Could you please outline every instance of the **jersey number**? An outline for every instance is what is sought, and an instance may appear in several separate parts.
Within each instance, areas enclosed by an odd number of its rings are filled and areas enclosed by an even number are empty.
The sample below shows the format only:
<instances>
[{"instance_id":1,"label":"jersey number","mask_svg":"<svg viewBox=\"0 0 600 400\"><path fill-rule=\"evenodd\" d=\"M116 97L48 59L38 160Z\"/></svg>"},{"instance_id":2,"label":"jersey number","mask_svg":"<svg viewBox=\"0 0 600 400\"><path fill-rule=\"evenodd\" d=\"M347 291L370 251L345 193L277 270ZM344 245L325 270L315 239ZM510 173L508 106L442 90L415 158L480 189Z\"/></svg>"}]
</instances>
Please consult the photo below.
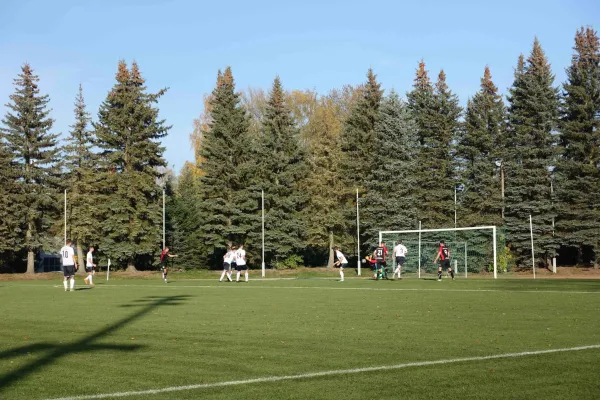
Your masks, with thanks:
<instances>
[{"instance_id":1,"label":"jersey number","mask_svg":"<svg viewBox=\"0 0 600 400\"><path fill-rule=\"evenodd\" d=\"M69 252L67 251L63 251L63 258L69 258Z\"/></svg>"}]
</instances>

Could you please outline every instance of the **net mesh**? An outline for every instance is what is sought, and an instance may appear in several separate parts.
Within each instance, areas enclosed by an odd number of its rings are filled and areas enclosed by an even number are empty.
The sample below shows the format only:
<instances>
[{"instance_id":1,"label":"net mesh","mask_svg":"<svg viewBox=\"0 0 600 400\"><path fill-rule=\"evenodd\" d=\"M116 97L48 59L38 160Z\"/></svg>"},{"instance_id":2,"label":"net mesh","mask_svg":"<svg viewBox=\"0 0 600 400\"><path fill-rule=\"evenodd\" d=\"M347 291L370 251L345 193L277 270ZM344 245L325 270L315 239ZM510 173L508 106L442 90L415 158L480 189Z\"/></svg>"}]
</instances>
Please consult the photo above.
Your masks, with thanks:
<instances>
[{"instance_id":1,"label":"net mesh","mask_svg":"<svg viewBox=\"0 0 600 400\"><path fill-rule=\"evenodd\" d=\"M493 272L494 259L493 254L493 230L489 228L481 229L460 231L420 232L421 237L419 241L419 232L402 233L402 232L382 233L382 240L388 246L394 270L396 266L396 261L392 255L394 247L401 241L407 249L405 260L401 273L407 277L419 275L419 266L421 276L436 276L439 263L433 264L439 248L439 244L442 239L450 250L451 265L457 277L467 277L469 273L489 273ZM497 261L504 248L504 241L503 236L497 229ZM497 264L498 272L502 271L503 265ZM420 241L420 257L419 254L419 243Z\"/></svg>"}]
</instances>

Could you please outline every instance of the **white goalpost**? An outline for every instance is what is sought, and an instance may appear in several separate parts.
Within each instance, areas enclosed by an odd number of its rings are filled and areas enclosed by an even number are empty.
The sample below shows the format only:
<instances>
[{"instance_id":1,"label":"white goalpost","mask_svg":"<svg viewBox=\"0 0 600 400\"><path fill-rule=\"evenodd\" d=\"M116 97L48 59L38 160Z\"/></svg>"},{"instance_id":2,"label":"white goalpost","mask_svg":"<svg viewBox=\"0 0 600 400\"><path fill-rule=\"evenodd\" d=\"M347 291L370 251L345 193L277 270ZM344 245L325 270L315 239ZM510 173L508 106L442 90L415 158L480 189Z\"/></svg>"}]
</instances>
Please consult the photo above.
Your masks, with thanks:
<instances>
[{"instance_id":1,"label":"white goalpost","mask_svg":"<svg viewBox=\"0 0 600 400\"><path fill-rule=\"evenodd\" d=\"M487 231L491 233L492 237L492 249L493 273L494 279L497 279L497 226L477 226L475 227L452 228L430 229L402 230L392 231L379 231L379 242L385 241L384 236L392 235L395 237L401 237L404 235L418 234L418 278L421 278L421 271L422 267L421 263L422 255L422 248L424 244L431 244L422 240L423 234L429 234L453 232L474 231ZM460 245L460 250L464 250L464 264L465 277L467 277L467 247L471 248L468 241L463 239L457 239L452 242ZM419 220L419 227L421 227L421 223ZM459 251L458 247L455 251Z\"/></svg>"}]
</instances>

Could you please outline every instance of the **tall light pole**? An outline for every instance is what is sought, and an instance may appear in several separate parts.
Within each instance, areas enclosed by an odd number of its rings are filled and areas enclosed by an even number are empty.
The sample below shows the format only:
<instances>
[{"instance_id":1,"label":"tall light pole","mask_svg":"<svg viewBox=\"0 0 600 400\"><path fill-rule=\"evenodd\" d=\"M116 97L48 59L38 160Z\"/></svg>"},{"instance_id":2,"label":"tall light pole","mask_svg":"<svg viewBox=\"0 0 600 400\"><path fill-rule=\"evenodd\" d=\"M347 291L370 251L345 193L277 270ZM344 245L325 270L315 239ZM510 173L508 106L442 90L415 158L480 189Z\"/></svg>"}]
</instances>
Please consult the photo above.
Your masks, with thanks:
<instances>
[{"instance_id":1,"label":"tall light pole","mask_svg":"<svg viewBox=\"0 0 600 400\"><path fill-rule=\"evenodd\" d=\"M66 247L67 237L67 191L65 188L64 193L64 244Z\"/></svg>"},{"instance_id":2,"label":"tall light pole","mask_svg":"<svg viewBox=\"0 0 600 400\"><path fill-rule=\"evenodd\" d=\"M359 198L358 187L356 190L356 204L357 226L357 270L358 276L361 276L361 268L360 249L360 232L359 221L360 223L359 214Z\"/></svg>"},{"instance_id":3,"label":"tall light pole","mask_svg":"<svg viewBox=\"0 0 600 400\"><path fill-rule=\"evenodd\" d=\"M162 222L163 246L162 245L163 249L164 250L166 246L165 225L165 190L163 187L163 197L162 218Z\"/></svg>"},{"instance_id":4,"label":"tall light pole","mask_svg":"<svg viewBox=\"0 0 600 400\"><path fill-rule=\"evenodd\" d=\"M264 198L264 190L261 190L262 215L262 263L261 261L262 276L264 279L265 275L265 219Z\"/></svg>"}]
</instances>

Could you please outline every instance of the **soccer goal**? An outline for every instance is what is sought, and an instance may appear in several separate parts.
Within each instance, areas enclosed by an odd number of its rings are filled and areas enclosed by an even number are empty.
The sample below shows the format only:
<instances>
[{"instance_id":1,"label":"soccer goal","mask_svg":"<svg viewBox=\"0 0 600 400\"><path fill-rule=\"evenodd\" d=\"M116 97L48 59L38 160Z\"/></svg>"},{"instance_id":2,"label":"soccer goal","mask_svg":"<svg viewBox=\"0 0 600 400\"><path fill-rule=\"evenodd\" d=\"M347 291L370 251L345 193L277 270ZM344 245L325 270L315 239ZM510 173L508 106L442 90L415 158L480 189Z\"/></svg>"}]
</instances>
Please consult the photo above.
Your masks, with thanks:
<instances>
[{"instance_id":1,"label":"soccer goal","mask_svg":"<svg viewBox=\"0 0 600 400\"><path fill-rule=\"evenodd\" d=\"M379 242L385 242L390 251L390 257L396 269L395 260L392 256L392 249L401 241L408 250L402 272L403 276L415 276L419 278L427 276L432 276L437 273L437 265L433 264L439 247L439 243L442 239L450 250L451 265L455 272L455 276L467 278L469 273L493 272L493 278L497 279L497 231L496 226L480 226L476 227L387 231L379 231Z\"/></svg>"}]
</instances>

